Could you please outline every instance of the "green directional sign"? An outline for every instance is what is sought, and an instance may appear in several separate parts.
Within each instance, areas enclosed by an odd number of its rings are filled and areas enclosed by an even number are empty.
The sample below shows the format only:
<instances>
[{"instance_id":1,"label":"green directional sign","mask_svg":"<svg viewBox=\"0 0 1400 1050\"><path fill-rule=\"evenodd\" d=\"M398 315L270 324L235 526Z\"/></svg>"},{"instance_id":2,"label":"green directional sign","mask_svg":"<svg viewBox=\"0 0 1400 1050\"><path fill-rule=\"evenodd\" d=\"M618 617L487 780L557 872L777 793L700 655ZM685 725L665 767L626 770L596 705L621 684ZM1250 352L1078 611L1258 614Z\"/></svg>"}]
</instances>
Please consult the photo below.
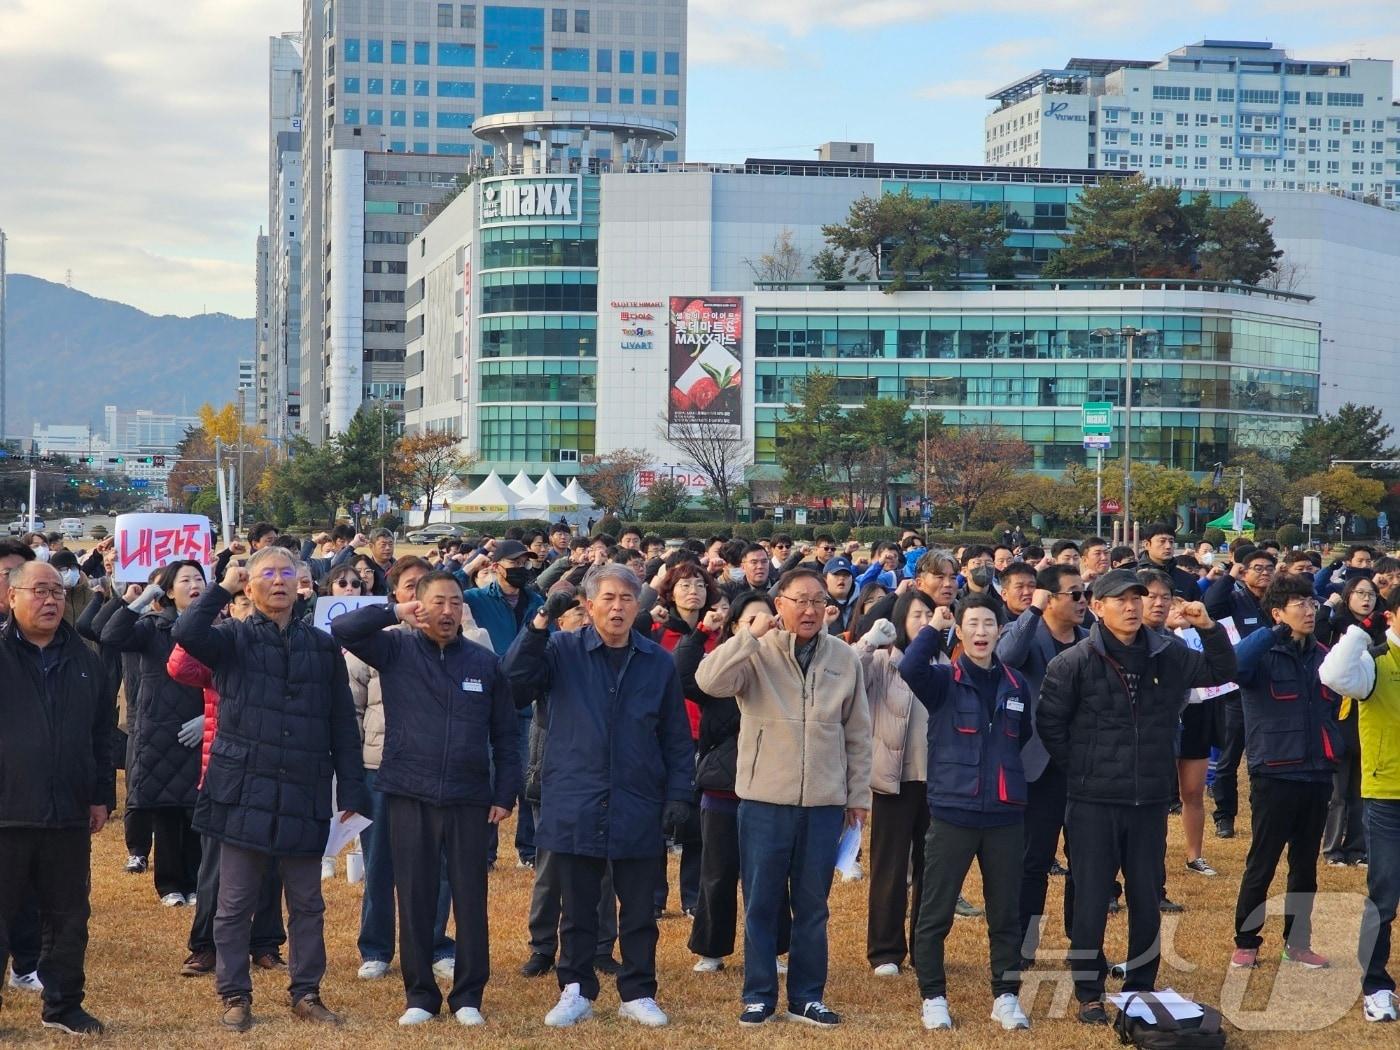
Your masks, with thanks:
<instances>
[{"instance_id":1,"label":"green directional sign","mask_svg":"<svg viewBox=\"0 0 1400 1050\"><path fill-rule=\"evenodd\" d=\"M1113 404L1109 402L1088 402L1083 404L1082 409L1083 414L1082 427L1084 435L1111 435L1113 428L1112 420Z\"/></svg>"}]
</instances>

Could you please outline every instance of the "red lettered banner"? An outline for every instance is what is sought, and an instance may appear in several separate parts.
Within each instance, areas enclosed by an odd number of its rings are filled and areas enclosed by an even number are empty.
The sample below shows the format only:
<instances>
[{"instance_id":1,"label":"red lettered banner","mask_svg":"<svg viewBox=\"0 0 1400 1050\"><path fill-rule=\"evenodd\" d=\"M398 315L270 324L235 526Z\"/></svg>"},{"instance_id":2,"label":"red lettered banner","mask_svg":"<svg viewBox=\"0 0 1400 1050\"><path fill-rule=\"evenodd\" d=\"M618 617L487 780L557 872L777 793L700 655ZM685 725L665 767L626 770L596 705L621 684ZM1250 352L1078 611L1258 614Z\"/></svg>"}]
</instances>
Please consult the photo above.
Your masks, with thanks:
<instances>
[{"instance_id":1,"label":"red lettered banner","mask_svg":"<svg viewBox=\"0 0 1400 1050\"><path fill-rule=\"evenodd\" d=\"M141 513L120 515L116 520L114 538L116 555L115 576L119 582L146 582L153 570L175 561L193 560L203 564L207 578L213 567L210 524L206 516L182 514Z\"/></svg>"}]
</instances>

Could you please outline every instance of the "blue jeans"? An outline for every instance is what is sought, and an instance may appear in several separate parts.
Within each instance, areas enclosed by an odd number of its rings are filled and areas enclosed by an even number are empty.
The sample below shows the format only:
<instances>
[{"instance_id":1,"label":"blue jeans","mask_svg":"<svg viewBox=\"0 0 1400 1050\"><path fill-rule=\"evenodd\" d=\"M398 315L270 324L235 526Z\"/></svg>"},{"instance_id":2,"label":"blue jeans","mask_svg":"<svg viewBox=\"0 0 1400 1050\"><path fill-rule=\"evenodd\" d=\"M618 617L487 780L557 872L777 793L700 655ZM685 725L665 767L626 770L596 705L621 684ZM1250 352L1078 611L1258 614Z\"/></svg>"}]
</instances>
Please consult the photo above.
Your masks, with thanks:
<instances>
[{"instance_id":1,"label":"blue jeans","mask_svg":"<svg viewBox=\"0 0 1400 1050\"><path fill-rule=\"evenodd\" d=\"M533 809L525 795L524 780L523 775L516 811L517 819L515 837L515 847L520 860L533 863L536 854L535 839L535 829ZM533 719L533 705L518 713L520 763L522 772L528 767L529 755L529 739L530 729Z\"/></svg>"},{"instance_id":2,"label":"blue jeans","mask_svg":"<svg viewBox=\"0 0 1400 1050\"><path fill-rule=\"evenodd\" d=\"M1395 991L1396 983L1387 971L1391 941L1391 930L1400 898L1400 800L1365 799L1365 836L1368 855L1367 877L1369 904L1364 913L1360 936L1360 961L1364 970L1363 993L1368 995L1380 990Z\"/></svg>"},{"instance_id":3,"label":"blue jeans","mask_svg":"<svg viewBox=\"0 0 1400 1050\"><path fill-rule=\"evenodd\" d=\"M394 958L396 938L396 911L393 869L390 847L388 796L375 789L376 770L366 770L366 783L372 799L371 824L360 835L365 870L358 949L362 962L375 961L389 963ZM437 961L455 958L455 943L445 932L452 898L445 874L445 859L439 893L434 937L433 960Z\"/></svg>"},{"instance_id":4,"label":"blue jeans","mask_svg":"<svg viewBox=\"0 0 1400 1050\"><path fill-rule=\"evenodd\" d=\"M789 1006L796 1011L822 999L828 971L828 901L845 813L840 806L810 807L776 805L745 800L740 802L738 820L741 876L745 907L745 976L742 1001L777 1008L777 962L780 913L784 907L791 907L791 932L787 989Z\"/></svg>"}]
</instances>

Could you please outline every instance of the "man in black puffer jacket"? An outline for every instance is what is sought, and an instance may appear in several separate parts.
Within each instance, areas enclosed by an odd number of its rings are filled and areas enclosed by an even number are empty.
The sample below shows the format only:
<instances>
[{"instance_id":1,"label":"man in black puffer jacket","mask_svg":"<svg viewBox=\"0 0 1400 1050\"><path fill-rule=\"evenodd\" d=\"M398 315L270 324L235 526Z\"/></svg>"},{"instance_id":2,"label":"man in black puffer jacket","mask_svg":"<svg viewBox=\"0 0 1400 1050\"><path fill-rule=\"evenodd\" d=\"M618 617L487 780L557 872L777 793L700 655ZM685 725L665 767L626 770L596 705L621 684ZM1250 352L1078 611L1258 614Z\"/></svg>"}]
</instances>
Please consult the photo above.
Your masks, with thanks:
<instances>
[{"instance_id":1,"label":"man in black puffer jacket","mask_svg":"<svg viewBox=\"0 0 1400 1050\"><path fill-rule=\"evenodd\" d=\"M457 934L454 979L447 1003L461 1025L483 1024L480 1007L489 972L487 888L487 828L507 818L521 787L517 719L512 691L494 652L461 636L465 604L462 589L451 573L435 571L420 578L412 602L366 607L334 620L332 637L379 673L385 724L385 741L376 783L387 797L394 879L401 918L401 959L408 1006L399 1024L418 1024L437 1016L443 998L432 969L441 857L445 855ZM417 628L411 632L384 630L399 621ZM490 764L495 753L494 788Z\"/></svg>"},{"instance_id":2,"label":"man in black puffer jacket","mask_svg":"<svg viewBox=\"0 0 1400 1050\"><path fill-rule=\"evenodd\" d=\"M1067 772L1066 826L1076 897L1070 946L1081 1022L1107 1024L1102 998L1107 967L1101 948L1113 884L1121 859L1129 911L1128 967L1124 991L1153 990L1159 962L1159 893L1164 860L1167 810L1175 789L1175 736L1187 689L1228 683L1236 672L1234 653L1225 631L1209 619L1202 602L1187 602L1181 613L1200 635L1205 652L1197 653L1176 638L1142 627L1144 586L1133 572L1113 569L1092 584L1092 610L1098 619L1087 637L1050 661L1042 684L1036 718L1038 732L1052 760Z\"/></svg>"},{"instance_id":3,"label":"man in black puffer jacket","mask_svg":"<svg viewBox=\"0 0 1400 1050\"><path fill-rule=\"evenodd\" d=\"M292 617L297 578L296 560L286 549L274 546L257 551L245 568L236 565L177 620L171 638L212 670L220 700L219 725L195 811L195 830L221 842L219 905L215 921L216 985L224 1004L223 1025L242 1032L252 1024L249 955L252 922L267 865L276 863L282 875L289 916L291 998L296 1016L321 1023L338 1020L321 1003L319 989L326 968L320 866L332 819L332 784L345 817L370 810L357 725L344 657L330 636ZM245 620L213 624L223 607L246 586L257 610Z\"/></svg>"}]
</instances>

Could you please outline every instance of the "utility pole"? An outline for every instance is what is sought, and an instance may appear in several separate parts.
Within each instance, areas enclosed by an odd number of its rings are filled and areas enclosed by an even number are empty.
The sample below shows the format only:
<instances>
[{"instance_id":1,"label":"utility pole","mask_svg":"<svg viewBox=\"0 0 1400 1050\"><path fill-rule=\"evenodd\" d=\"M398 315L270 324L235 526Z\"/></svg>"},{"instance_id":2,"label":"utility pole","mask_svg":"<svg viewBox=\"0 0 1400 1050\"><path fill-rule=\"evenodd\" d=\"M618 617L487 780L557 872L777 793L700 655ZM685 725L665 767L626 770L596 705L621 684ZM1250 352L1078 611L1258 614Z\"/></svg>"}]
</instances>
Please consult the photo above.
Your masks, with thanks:
<instances>
[{"instance_id":1,"label":"utility pole","mask_svg":"<svg viewBox=\"0 0 1400 1050\"><path fill-rule=\"evenodd\" d=\"M7 420L6 409L7 393L6 384L7 362L6 338L7 320L7 291L6 232L0 228L0 444L7 437Z\"/></svg>"}]
</instances>

